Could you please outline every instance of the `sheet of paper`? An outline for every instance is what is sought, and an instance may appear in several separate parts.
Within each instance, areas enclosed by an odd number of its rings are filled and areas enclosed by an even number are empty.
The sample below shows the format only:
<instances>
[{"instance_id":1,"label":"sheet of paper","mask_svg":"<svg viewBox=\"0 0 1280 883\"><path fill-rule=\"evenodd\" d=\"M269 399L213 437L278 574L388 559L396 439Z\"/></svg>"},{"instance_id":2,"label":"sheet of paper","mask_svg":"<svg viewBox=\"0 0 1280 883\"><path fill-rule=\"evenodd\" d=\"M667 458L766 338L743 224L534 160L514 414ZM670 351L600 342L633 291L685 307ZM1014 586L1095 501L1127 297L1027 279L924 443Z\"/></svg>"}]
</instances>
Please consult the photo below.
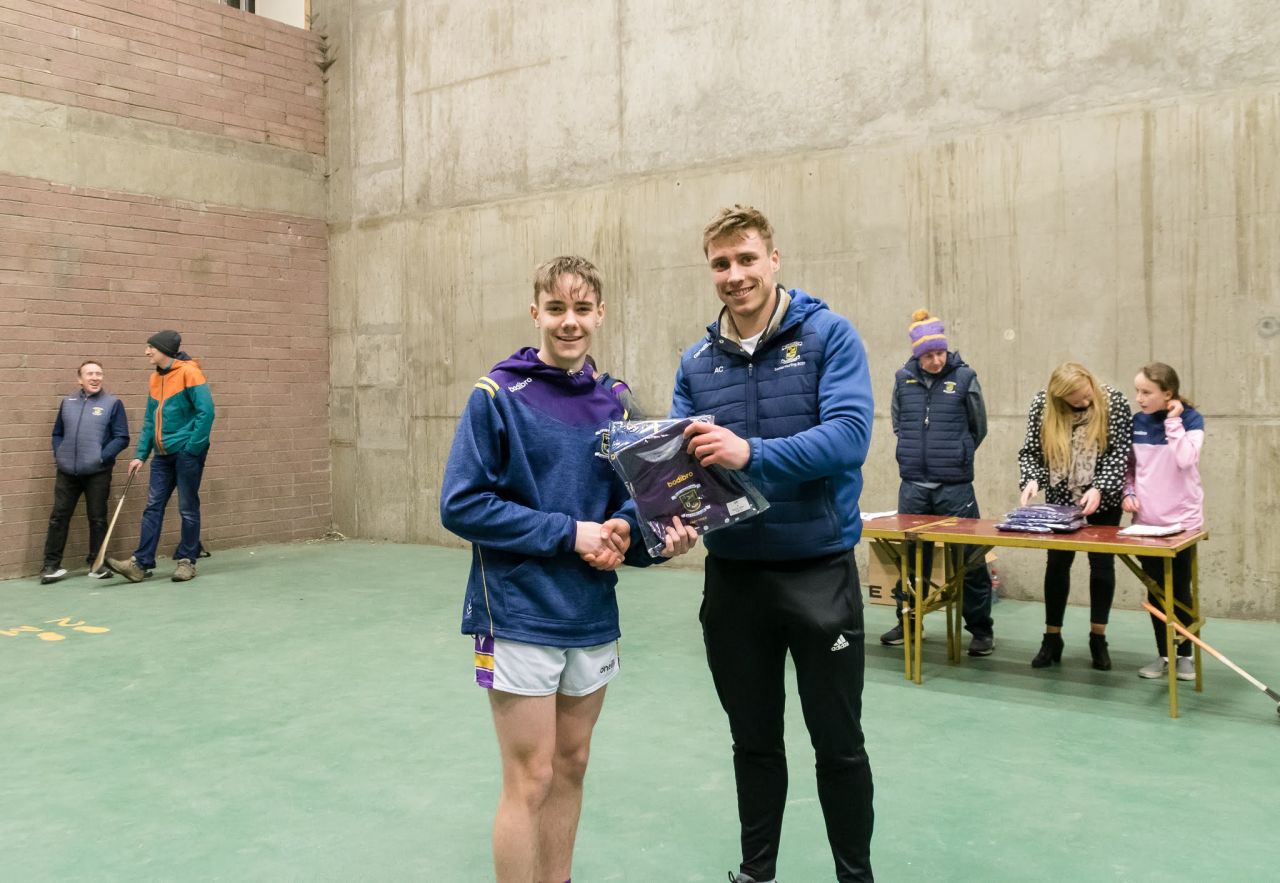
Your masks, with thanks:
<instances>
[{"instance_id":1,"label":"sheet of paper","mask_svg":"<svg viewBox=\"0 0 1280 883\"><path fill-rule=\"evenodd\" d=\"M1180 523L1171 525L1132 525L1119 531L1118 534L1122 536L1141 537L1160 537L1174 535L1182 532L1183 528Z\"/></svg>"}]
</instances>

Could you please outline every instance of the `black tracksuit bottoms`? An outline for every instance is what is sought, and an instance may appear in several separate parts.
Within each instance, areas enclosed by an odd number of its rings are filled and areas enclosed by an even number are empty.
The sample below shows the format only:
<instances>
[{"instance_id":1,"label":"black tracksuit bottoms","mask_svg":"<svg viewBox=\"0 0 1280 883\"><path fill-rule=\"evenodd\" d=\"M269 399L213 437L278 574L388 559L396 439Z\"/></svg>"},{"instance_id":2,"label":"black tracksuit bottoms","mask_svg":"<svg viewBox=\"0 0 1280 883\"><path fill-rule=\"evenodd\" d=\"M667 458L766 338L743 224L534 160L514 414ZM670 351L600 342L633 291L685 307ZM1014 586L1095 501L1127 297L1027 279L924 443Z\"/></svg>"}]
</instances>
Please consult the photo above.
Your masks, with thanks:
<instances>
[{"instance_id":1,"label":"black tracksuit bottoms","mask_svg":"<svg viewBox=\"0 0 1280 883\"><path fill-rule=\"evenodd\" d=\"M818 558L790 561L741 561L707 555L701 619L710 671L731 730L741 832L742 872L758 880L772 880L775 874L788 781L784 739L785 661L788 651L793 659L802 711L816 756L817 789L839 882L873 880L869 853L873 824L873 782L860 722L865 659L862 599L852 550Z\"/></svg>"}]
</instances>

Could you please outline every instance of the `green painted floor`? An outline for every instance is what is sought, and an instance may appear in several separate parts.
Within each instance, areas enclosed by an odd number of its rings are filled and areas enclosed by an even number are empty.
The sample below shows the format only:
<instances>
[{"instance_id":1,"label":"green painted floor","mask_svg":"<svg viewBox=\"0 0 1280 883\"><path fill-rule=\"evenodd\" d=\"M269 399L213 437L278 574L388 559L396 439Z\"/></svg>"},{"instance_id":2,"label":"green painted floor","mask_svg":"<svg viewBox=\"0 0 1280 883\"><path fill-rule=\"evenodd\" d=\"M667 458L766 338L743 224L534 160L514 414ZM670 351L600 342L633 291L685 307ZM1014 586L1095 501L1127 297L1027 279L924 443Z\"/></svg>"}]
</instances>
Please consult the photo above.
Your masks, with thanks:
<instances>
[{"instance_id":1,"label":"green painted floor","mask_svg":"<svg viewBox=\"0 0 1280 883\"><path fill-rule=\"evenodd\" d=\"M457 550L348 542L274 546L218 553L190 584L98 582L77 575L49 588L27 579L0 583L0 631L26 625L45 630L0 634L0 880L422 880L467 883L489 879L488 831L498 788L498 762L484 695L472 685L470 645L456 629L468 554ZM992 658L946 667L940 624L926 646L926 682L921 688L903 682L900 651L869 644L864 723L877 786L874 861L879 880L1259 880L1275 874L1280 813L1280 720L1273 702L1206 655L1206 692L1181 691L1182 718L1168 719L1166 687L1133 674L1153 653L1146 615L1117 611L1110 634L1116 671L1095 673L1088 665L1084 608L1069 609L1063 667L1036 673L1027 664L1038 645L1042 606L1004 600L996 608L998 650ZM657 569L625 572L622 589L623 673L611 687L595 742L574 873L575 881L720 881L735 863L737 834L727 730L705 669L696 620L700 573ZM832 880L798 702L788 709L792 782L779 874L783 883ZM1280 684L1280 624L1214 621L1205 636L1264 681ZM890 608L868 607L868 634L890 626Z\"/></svg>"}]
</instances>

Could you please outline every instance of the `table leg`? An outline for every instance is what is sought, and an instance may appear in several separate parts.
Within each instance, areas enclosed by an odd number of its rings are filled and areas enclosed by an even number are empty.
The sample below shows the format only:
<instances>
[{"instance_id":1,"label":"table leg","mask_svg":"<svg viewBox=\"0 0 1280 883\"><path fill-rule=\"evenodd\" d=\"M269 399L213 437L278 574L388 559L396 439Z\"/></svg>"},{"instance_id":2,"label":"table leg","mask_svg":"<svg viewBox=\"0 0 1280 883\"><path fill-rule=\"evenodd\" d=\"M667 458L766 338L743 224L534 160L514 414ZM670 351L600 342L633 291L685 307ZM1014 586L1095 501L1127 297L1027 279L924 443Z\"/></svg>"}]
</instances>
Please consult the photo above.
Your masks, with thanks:
<instances>
[{"instance_id":1,"label":"table leg","mask_svg":"<svg viewBox=\"0 0 1280 883\"><path fill-rule=\"evenodd\" d=\"M964 585L968 570L972 563L970 559L970 548L965 546L959 546L956 560L959 566L952 598L952 604L955 611L954 632L954 641L956 649L956 660L959 664L962 660L961 643L962 633L964 589Z\"/></svg>"},{"instance_id":2,"label":"table leg","mask_svg":"<svg viewBox=\"0 0 1280 883\"><path fill-rule=\"evenodd\" d=\"M910 623L910 611L914 610L914 600L911 594L911 587L909 575L907 545L905 542L902 547L902 554L898 556L900 583L902 594L900 612L902 617L899 622L903 632L904 678L909 681L913 679L912 662L912 647Z\"/></svg>"},{"instance_id":3,"label":"table leg","mask_svg":"<svg viewBox=\"0 0 1280 883\"><path fill-rule=\"evenodd\" d=\"M1177 686L1176 669L1178 636L1173 626L1176 616L1172 573L1173 567L1173 558L1164 558L1164 607L1166 615L1166 647L1169 688L1170 716L1175 719L1178 715L1177 708Z\"/></svg>"},{"instance_id":4,"label":"table leg","mask_svg":"<svg viewBox=\"0 0 1280 883\"><path fill-rule=\"evenodd\" d=\"M924 591L927 580L924 574L923 558L924 544L916 541L915 545L916 565L915 578L913 588L913 609L915 613L911 627L914 632L914 658L913 662L914 680L917 685L922 684L922 656L921 647L923 635L924 601Z\"/></svg>"},{"instance_id":5,"label":"table leg","mask_svg":"<svg viewBox=\"0 0 1280 883\"><path fill-rule=\"evenodd\" d=\"M1199 598L1198 571L1198 543L1190 548L1191 607L1192 618L1195 623L1195 634L1200 638L1201 626L1201 620ZM1194 644L1193 654L1195 674L1195 690L1200 693L1203 689L1201 659L1201 649L1199 644Z\"/></svg>"},{"instance_id":6,"label":"table leg","mask_svg":"<svg viewBox=\"0 0 1280 883\"><path fill-rule=\"evenodd\" d=\"M944 593L943 598L946 612L947 650L948 661L953 664L956 662L955 644L953 626L953 608L950 598L949 588L955 570L952 558L953 550L944 545L942 550L943 566L942 584Z\"/></svg>"}]
</instances>

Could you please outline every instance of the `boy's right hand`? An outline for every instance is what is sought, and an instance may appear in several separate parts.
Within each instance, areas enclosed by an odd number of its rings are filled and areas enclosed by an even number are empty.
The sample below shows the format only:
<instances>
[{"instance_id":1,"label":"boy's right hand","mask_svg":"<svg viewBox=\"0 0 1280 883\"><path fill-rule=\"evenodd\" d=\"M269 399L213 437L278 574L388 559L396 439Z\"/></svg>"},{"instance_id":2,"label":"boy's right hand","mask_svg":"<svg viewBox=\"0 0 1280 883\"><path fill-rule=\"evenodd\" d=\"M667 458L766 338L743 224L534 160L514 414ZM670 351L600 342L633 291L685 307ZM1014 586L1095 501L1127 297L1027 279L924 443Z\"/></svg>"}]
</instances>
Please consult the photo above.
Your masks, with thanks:
<instances>
[{"instance_id":1,"label":"boy's right hand","mask_svg":"<svg viewBox=\"0 0 1280 883\"><path fill-rule=\"evenodd\" d=\"M587 563L599 570L615 570L622 564L625 545L620 553L615 546L616 541L612 532L605 532L604 525L595 522L579 521L576 525L575 552ZM627 538L629 544L629 534Z\"/></svg>"},{"instance_id":2,"label":"boy's right hand","mask_svg":"<svg viewBox=\"0 0 1280 883\"><path fill-rule=\"evenodd\" d=\"M1130 513L1137 513L1140 509L1140 505L1137 496L1132 494L1126 494L1122 501L1122 511Z\"/></svg>"},{"instance_id":3,"label":"boy's right hand","mask_svg":"<svg viewBox=\"0 0 1280 883\"><path fill-rule=\"evenodd\" d=\"M144 461L140 459L133 459L130 463L128 469L128 475L131 476L135 475L142 467L144 465Z\"/></svg>"}]
</instances>

